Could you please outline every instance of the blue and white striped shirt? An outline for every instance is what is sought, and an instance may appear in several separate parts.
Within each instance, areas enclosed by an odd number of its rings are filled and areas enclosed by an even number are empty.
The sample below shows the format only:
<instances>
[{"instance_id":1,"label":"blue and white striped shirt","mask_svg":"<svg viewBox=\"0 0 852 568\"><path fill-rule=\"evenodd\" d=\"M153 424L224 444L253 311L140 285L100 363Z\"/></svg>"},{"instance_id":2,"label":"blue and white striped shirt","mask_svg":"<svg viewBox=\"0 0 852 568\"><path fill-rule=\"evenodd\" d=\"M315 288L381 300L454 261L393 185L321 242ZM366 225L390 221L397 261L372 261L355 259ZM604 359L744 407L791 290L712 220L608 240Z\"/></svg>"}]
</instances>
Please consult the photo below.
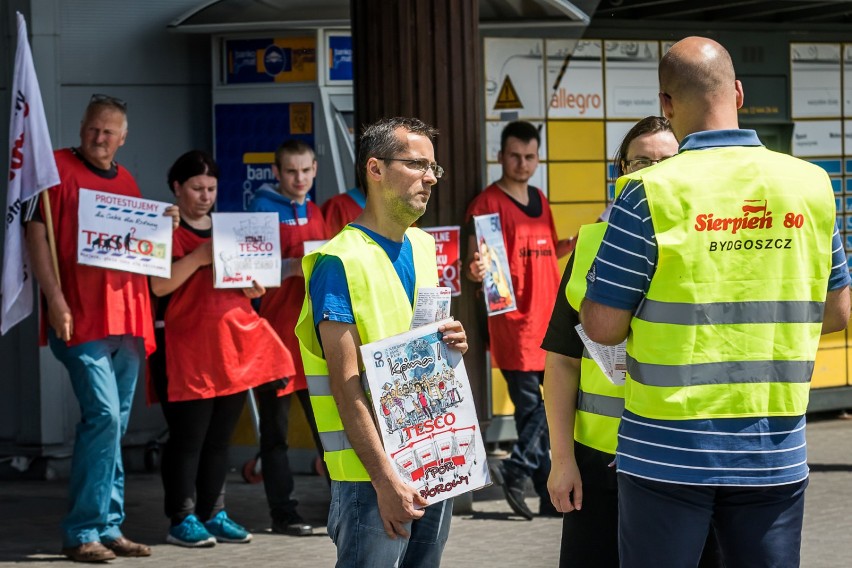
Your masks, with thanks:
<instances>
[{"instance_id":1,"label":"blue and white striped shirt","mask_svg":"<svg viewBox=\"0 0 852 568\"><path fill-rule=\"evenodd\" d=\"M654 420L625 411L620 427L617 459L618 471L657 481L704 485L776 485L797 482L807 477L805 434L805 417L726 418L693 420ZM614 205L603 242L588 277L587 298L610 307L635 311L647 293L657 262L656 238L642 181L631 181L626 185ZM761 146L756 134L753 130L727 130L693 133L682 140L679 151L696 150L725 146ZM828 290L850 285L850 277L839 233L836 227L832 239L833 261Z\"/></svg>"}]
</instances>

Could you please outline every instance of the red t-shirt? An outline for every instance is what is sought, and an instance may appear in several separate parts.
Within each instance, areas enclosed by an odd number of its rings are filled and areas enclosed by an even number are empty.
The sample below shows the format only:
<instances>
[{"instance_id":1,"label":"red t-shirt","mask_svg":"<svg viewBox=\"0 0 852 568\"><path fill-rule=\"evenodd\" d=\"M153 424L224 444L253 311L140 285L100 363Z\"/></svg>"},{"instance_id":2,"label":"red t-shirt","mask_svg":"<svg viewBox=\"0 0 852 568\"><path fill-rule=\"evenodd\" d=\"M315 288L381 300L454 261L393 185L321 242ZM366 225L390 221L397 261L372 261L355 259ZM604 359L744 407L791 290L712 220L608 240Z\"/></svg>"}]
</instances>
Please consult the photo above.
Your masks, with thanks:
<instances>
[{"instance_id":1,"label":"red t-shirt","mask_svg":"<svg viewBox=\"0 0 852 568\"><path fill-rule=\"evenodd\" d=\"M73 334L67 346L73 346L114 335L130 335L143 338L147 356L156 348L153 331L152 313L146 276L128 272L105 269L78 264L77 257L78 215L79 193L81 188L134 197L141 197L137 184L126 169L117 164L114 176L96 172L70 149L61 149L54 153L61 183L46 192L50 200L62 291L73 317ZM42 309L42 340L46 340L47 310ZM42 205L41 217L48 221Z\"/></svg>"},{"instance_id":2,"label":"red t-shirt","mask_svg":"<svg viewBox=\"0 0 852 568\"><path fill-rule=\"evenodd\" d=\"M199 269L172 293L164 318L167 358L168 396L169 402L209 398L237 393L276 379L293 376L295 370L292 356L266 320L257 315L244 293L238 289L214 289L212 267L208 265ZM173 260L178 260L209 240L182 226L175 231L173 239Z\"/></svg>"},{"instance_id":3,"label":"red t-shirt","mask_svg":"<svg viewBox=\"0 0 852 568\"><path fill-rule=\"evenodd\" d=\"M344 227L360 215L363 210L361 206L351 197L344 193L335 196L327 200L321 207L324 218L332 236L337 234Z\"/></svg>"},{"instance_id":4,"label":"red t-shirt","mask_svg":"<svg viewBox=\"0 0 852 568\"><path fill-rule=\"evenodd\" d=\"M295 373L290 375L290 380L285 388L277 391L279 396L306 389L307 385L298 340L294 331L305 297L305 282L303 277L290 277L284 281L280 287L268 289L261 302L260 315L267 319L292 354L295 365ZM304 256L304 242L310 240L324 240L329 238L329 232L319 207L308 200L307 205L307 223L303 225L291 225L280 223L279 228L282 251L282 258L295 258Z\"/></svg>"},{"instance_id":5,"label":"red t-shirt","mask_svg":"<svg viewBox=\"0 0 852 568\"><path fill-rule=\"evenodd\" d=\"M537 217L529 217L506 193L493 183L472 201L466 213L466 222L470 222L474 215L499 213L517 306L516 310L488 317L491 354L497 367L503 370L540 371L544 370L545 352L540 346L546 331L553 304L558 290L560 279L555 246L558 239L549 205L544 195L538 190L542 204L542 213Z\"/></svg>"}]
</instances>

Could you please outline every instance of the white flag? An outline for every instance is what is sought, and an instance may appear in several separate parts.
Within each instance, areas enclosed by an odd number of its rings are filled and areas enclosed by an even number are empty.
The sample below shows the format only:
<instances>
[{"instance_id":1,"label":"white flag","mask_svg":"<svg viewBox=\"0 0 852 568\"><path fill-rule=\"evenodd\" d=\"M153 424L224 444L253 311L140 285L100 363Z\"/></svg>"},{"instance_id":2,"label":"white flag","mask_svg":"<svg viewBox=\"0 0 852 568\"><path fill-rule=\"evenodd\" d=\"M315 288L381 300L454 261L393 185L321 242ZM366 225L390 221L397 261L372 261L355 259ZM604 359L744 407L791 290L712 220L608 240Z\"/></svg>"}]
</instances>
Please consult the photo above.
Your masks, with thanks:
<instances>
[{"instance_id":1,"label":"white flag","mask_svg":"<svg viewBox=\"0 0 852 568\"><path fill-rule=\"evenodd\" d=\"M6 224L2 273L2 312L0 316L0 334L4 334L31 313L33 308L33 298L29 260L24 245L24 235L21 220L24 203L48 188L59 184L59 179L45 117L42 99L32 59L24 17L17 12L17 35L18 39L12 89L12 102L10 126L10 143L9 182L7 195Z\"/></svg>"}]
</instances>

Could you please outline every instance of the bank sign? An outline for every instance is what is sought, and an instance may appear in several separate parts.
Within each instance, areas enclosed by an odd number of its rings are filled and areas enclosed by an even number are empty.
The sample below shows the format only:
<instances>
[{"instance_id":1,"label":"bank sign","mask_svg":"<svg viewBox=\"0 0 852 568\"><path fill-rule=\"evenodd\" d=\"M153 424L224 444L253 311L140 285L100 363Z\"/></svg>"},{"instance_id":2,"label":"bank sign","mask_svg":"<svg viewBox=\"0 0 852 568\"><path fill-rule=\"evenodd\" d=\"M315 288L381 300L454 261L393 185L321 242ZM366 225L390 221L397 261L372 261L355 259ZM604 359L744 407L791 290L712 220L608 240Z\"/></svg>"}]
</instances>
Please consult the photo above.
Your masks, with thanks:
<instances>
[{"instance_id":1,"label":"bank sign","mask_svg":"<svg viewBox=\"0 0 852 568\"><path fill-rule=\"evenodd\" d=\"M215 157L220 169L216 210L222 212L245 212L256 190L266 183L273 185L277 183L272 170L275 149L287 139L295 138L315 147L315 138L313 124L313 103L272 103L268 104L215 104ZM315 199L315 189L311 188L310 199Z\"/></svg>"}]
</instances>

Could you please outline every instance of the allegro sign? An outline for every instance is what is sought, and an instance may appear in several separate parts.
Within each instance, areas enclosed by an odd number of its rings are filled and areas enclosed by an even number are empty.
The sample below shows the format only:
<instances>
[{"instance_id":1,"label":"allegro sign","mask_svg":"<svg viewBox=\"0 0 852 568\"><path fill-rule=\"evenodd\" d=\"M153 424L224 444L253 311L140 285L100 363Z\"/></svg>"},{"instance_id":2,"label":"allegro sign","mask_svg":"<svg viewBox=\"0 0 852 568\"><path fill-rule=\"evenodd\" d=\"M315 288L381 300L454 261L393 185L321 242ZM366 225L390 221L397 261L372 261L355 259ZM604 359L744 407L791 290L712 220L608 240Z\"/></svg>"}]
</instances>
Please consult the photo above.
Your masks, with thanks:
<instances>
[{"instance_id":1,"label":"allegro sign","mask_svg":"<svg viewBox=\"0 0 852 568\"><path fill-rule=\"evenodd\" d=\"M589 109L600 109L603 101L601 95L596 93L575 93L569 92L564 88L560 88L553 93L549 106L554 109L570 109L579 111L579 115L583 115Z\"/></svg>"}]
</instances>

